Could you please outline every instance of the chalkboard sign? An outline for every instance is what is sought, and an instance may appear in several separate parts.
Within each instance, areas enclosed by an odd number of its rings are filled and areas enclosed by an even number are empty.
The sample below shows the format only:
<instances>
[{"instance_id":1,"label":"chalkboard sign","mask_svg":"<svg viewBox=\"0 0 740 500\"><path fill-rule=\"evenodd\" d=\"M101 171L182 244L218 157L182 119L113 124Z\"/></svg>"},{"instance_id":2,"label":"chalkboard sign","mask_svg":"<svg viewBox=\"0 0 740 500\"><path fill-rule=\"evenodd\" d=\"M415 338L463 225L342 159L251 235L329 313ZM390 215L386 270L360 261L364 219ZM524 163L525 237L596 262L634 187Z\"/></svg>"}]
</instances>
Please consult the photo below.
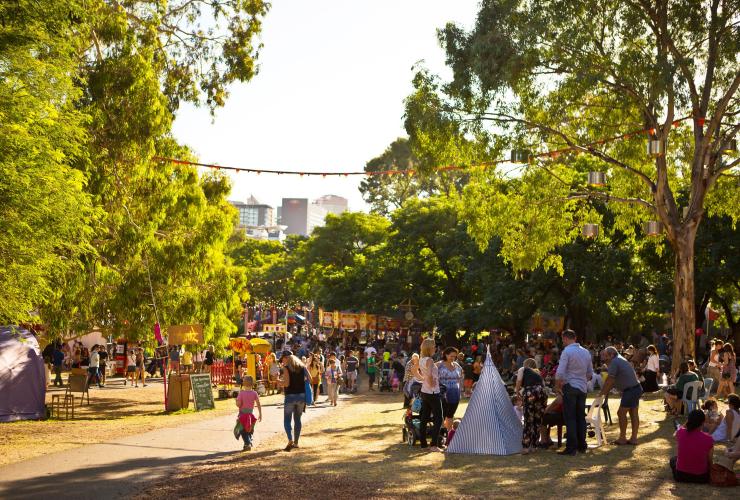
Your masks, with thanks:
<instances>
[{"instance_id":1,"label":"chalkboard sign","mask_svg":"<svg viewBox=\"0 0 740 500\"><path fill-rule=\"evenodd\" d=\"M205 409L214 409L215 405L213 395L210 374L191 374L190 379L192 388L194 405L196 410L197 411Z\"/></svg>"}]
</instances>

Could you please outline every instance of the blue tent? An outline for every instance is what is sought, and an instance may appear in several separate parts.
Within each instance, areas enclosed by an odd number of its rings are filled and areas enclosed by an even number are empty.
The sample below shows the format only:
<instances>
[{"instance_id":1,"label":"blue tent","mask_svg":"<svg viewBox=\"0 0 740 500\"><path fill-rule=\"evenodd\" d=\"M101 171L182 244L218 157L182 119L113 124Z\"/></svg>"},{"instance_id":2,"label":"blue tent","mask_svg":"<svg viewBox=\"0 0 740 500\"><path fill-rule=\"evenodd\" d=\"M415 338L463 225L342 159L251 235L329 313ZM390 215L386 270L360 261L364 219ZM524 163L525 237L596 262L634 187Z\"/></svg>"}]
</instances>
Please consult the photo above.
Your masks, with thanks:
<instances>
[{"instance_id":1,"label":"blue tent","mask_svg":"<svg viewBox=\"0 0 740 500\"><path fill-rule=\"evenodd\" d=\"M508 455L521 452L522 425L514 410L506 387L492 361L489 350L481 374L458 429L446 451L450 453L488 455Z\"/></svg>"},{"instance_id":2,"label":"blue tent","mask_svg":"<svg viewBox=\"0 0 740 500\"><path fill-rule=\"evenodd\" d=\"M45 412L46 376L44 363L36 337L26 329L15 326L0 326L0 422L44 418Z\"/></svg>"}]
</instances>

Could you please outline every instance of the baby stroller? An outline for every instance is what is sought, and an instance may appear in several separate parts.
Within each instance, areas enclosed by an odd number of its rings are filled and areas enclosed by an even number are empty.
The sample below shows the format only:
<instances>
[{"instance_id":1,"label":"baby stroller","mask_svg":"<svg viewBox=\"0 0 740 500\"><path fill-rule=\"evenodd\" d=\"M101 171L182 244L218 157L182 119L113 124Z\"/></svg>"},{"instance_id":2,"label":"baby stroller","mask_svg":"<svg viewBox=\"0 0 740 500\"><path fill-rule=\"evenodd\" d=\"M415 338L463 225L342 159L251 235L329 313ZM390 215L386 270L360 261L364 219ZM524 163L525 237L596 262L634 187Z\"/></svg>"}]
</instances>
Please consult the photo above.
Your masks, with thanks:
<instances>
[{"instance_id":1,"label":"baby stroller","mask_svg":"<svg viewBox=\"0 0 740 500\"><path fill-rule=\"evenodd\" d=\"M390 362L383 362L381 368L381 376L379 386L379 391L382 392L386 391L391 393L392 389L392 380L391 382L392 374L392 370Z\"/></svg>"},{"instance_id":2,"label":"baby stroller","mask_svg":"<svg viewBox=\"0 0 740 500\"><path fill-rule=\"evenodd\" d=\"M419 439L421 422L419 414L421 409L422 404L420 395L421 384L417 383L412 383L410 390L412 396L411 403L409 407L406 411L403 416L402 441L406 443L410 446L414 446ZM447 431L444 427L440 429L440 445L444 445L446 441ZM427 424L428 437L431 433L432 421Z\"/></svg>"}]
</instances>

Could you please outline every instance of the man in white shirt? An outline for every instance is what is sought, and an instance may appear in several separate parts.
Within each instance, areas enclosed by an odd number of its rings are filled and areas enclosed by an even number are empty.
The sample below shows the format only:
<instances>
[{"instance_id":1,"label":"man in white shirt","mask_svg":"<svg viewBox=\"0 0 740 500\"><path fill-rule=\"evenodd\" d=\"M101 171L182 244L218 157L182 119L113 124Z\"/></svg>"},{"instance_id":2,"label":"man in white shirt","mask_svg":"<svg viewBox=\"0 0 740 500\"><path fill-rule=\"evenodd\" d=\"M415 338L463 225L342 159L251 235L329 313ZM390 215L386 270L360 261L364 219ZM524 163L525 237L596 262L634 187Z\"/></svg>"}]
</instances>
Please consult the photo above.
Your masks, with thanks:
<instances>
[{"instance_id":1,"label":"man in white shirt","mask_svg":"<svg viewBox=\"0 0 740 500\"><path fill-rule=\"evenodd\" d=\"M94 345L91 351L89 360L87 385L89 386L94 378L97 380L98 386L102 388L101 378L99 373L99 369L100 357L98 351L99 345Z\"/></svg>"},{"instance_id":2,"label":"man in white shirt","mask_svg":"<svg viewBox=\"0 0 740 500\"><path fill-rule=\"evenodd\" d=\"M561 394L563 399L563 414L566 426L567 441L565 450L557 453L563 455L574 455L578 452L585 453L587 449L586 435L585 407L587 384L593 374L593 367L591 353L576 342L576 334L571 330L565 330L562 334L562 339L565 346L561 355L556 373L556 393Z\"/></svg>"}]
</instances>

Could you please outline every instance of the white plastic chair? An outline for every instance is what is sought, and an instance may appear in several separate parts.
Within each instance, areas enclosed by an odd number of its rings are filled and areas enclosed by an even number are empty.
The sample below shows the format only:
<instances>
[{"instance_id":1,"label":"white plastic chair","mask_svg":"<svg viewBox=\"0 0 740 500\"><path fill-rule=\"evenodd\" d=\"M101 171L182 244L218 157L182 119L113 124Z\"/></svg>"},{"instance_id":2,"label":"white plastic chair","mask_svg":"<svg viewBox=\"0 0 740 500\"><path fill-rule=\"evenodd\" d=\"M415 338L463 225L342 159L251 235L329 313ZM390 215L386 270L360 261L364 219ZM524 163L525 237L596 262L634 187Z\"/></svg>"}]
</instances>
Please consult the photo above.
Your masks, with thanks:
<instances>
[{"instance_id":1,"label":"white plastic chair","mask_svg":"<svg viewBox=\"0 0 740 500\"><path fill-rule=\"evenodd\" d=\"M606 435L602 424L601 413L601 408L603 404L603 396L598 396L593 401L586 417L586 422L592 426L595 432L595 436L597 441L597 446L602 446L606 441Z\"/></svg>"},{"instance_id":2,"label":"white plastic chair","mask_svg":"<svg viewBox=\"0 0 740 500\"><path fill-rule=\"evenodd\" d=\"M714 380L713 378L704 378L703 387L704 388L699 398L700 400L705 401L709 399Z\"/></svg>"},{"instance_id":3,"label":"white plastic chair","mask_svg":"<svg viewBox=\"0 0 740 500\"><path fill-rule=\"evenodd\" d=\"M684 384L682 400L687 415L692 411L697 408L699 399L699 393L703 386L703 381L695 381ZM691 392L691 397L686 397L690 390Z\"/></svg>"}]
</instances>

